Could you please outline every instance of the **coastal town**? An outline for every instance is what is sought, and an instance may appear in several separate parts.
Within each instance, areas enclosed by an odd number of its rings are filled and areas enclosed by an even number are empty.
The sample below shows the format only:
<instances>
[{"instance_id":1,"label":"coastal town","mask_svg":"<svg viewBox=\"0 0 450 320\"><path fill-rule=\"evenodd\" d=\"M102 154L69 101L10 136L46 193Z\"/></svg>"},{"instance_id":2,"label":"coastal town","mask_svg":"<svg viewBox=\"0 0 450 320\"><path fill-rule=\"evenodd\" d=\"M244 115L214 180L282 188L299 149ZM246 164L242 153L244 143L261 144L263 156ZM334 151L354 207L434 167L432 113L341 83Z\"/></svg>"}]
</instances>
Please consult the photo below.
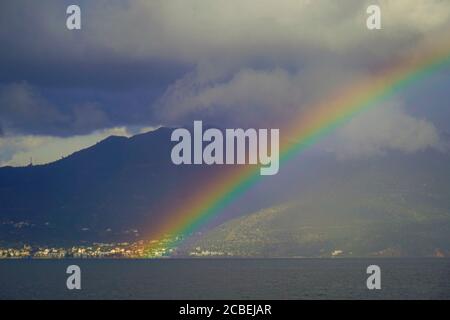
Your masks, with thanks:
<instances>
[{"instance_id":1,"label":"coastal town","mask_svg":"<svg viewBox=\"0 0 450 320\"><path fill-rule=\"evenodd\" d=\"M161 240L155 240L147 241L141 240L134 242L100 243L96 243L81 245L77 245L65 247L61 246L50 246L30 245L26 244L14 246L2 247L0 244L0 259L6 259L10 258L15 259L38 258L43 259L84 258L162 258L171 255L175 249L170 247L173 239L168 237Z\"/></svg>"}]
</instances>

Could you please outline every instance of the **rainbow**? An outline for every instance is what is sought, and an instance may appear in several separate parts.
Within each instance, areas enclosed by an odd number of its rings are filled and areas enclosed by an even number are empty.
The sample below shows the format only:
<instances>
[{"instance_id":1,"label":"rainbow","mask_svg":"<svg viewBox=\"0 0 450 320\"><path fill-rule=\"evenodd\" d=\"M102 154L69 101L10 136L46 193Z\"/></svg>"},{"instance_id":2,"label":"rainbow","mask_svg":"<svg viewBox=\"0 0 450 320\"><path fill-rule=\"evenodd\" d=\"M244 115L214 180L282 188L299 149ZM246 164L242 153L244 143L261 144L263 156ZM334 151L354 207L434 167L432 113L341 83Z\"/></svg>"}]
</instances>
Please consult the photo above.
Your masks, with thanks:
<instances>
[{"instance_id":1,"label":"rainbow","mask_svg":"<svg viewBox=\"0 0 450 320\"><path fill-rule=\"evenodd\" d=\"M280 134L287 138L282 141L280 148L280 163L285 162L340 126L347 122L356 115L384 101L398 92L440 69L450 64L450 45L440 45L431 50L420 50L416 53L391 66L356 83L338 91L319 103L306 108L309 112L299 114L290 124L280 130ZM193 233L208 220L219 213L229 204L258 182L261 178L258 167L243 166L220 176L202 186L201 190L187 201L176 207L168 208L167 213L167 219L158 228L157 232L152 235L152 239L162 239L170 235L174 237L163 245L167 248L176 247L183 238L178 236L187 236Z\"/></svg>"}]
</instances>

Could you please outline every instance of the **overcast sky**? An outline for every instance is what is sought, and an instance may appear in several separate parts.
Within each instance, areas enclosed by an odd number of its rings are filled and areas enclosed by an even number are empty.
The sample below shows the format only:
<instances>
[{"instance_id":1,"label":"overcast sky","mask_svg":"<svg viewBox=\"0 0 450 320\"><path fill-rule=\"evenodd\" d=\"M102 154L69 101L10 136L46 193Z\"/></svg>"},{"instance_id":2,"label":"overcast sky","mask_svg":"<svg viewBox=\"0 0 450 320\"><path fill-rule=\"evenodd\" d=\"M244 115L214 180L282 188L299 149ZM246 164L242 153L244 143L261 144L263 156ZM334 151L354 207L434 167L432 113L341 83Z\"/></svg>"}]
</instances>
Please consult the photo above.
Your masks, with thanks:
<instances>
[{"instance_id":1,"label":"overcast sky","mask_svg":"<svg viewBox=\"0 0 450 320\"><path fill-rule=\"evenodd\" d=\"M334 89L370 75L376 70L406 56L424 41L439 42L450 28L450 1L430 0L363 1L359 0L161 0L31 1L0 1L0 165L25 165L31 155L37 164L52 161L96 142L111 134L131 135L157 127L183 125L199 120L222 127L280 127L294 114L324 98ZM338 158L378 155L387 150L413 152L427 148L442 148L442 132L450 131L450 72L443 70L377 108L354 119L336 133L327 147L335 152ZM370 31L366 28L366 7L378 2L382 10L382 30ZM72 31L66 29L66 9L69 4L79 4L82 11L82 30Z\"/></svg>"}]
</instances>

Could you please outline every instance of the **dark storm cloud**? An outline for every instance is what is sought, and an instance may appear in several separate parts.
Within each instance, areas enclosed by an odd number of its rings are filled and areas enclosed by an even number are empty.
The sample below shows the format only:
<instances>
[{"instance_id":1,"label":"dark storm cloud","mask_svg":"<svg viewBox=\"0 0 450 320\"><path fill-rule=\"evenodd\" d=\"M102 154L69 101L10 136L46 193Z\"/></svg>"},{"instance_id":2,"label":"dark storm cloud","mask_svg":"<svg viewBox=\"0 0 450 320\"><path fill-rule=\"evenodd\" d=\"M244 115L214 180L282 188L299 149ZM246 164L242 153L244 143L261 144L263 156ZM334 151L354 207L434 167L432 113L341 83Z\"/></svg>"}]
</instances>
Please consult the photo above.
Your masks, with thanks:
<instances>
[{"instance_id":1,"label":"dark storm cloud","mask_svg":"<svg viewBox=\"0 0 450 320\"><path fill-rule=\"evenodd\" d=\"M111 59L112 60L94 61L90 60L58 62L52 61L32 61L18 58L12 59L1 57L0 68L2 72L0 79L0 83L5 84L26 80L31 83L38 86L59 88L66 87L72 87L97 88L103 90L126 90L132 88L140 87L144 85L150 88L164 88L187 71L187 66L175 65L164 62L130 62Z\"/></svg>"},{"instance_id":2,"label":"dark storm cloud","mask_svg":"<svg viewBox=\"0 0 450 320\"><path fill-rule=\"evenodd\" d=\"M17 1L1 1L0 6L0 41L2 48L0 52L0 133L66 136L77 134L85 134L95 130L115 126L151 125L155 124L150 106L153 100L162 94L168 85L184 74L190 64L167 59L163 56L143 54L137 54L139 43L145 43L144 33L140 33L141 37L118 49L116 40L103 40L104 36L126 41L130 36L130 28L116 19L108 21L108 14L103 11L113 10L116 14L125 9L119 1L102 2L76 1L82 8L82 31L70 31L66 29L66 7L74 1L41 1L19 0ZM113 35L107 35L108 26L115 23L120 24L114 28Z\"/></svg>"},{"instance_id":3,"label":"dark storm cloud","mask_svg":"<svg viewBox=\"0 0 450 320\"><path fill-rule=\"evenodd\" d=\"M102 110L100 106L94 103L89 103L74 105L66 110L57 107L40 94L36 89L24 82L22 83L16 83L0 87L0 128L13 134L22 134L53 135L64 136L87 133L96 129L109 126L110 122L106 113Z\"/></svg>"},{"instance_id":4,"label":"dark storm cloud","mask_svg":"<svg viewBox=\"0 0 450 320\"><path fill-rule=\"evenodd\" d=\"M188 67L184 64L169 60L162 56L153 56L133 54L138 51L137 45L146 41L143 34L123 50L118 50L116 44L103 41L103 37L112 37L102 33L107 32L108 24L118 23L114 30L118 39L127 39L130 29L116 21L109 21L107 14L102 11L101 1L95 4L84 1L77 1L82 7L82 30L70 31L66 29L66 7L71 1L41 1L20 0L16 1L3 1L0 5L0 42L2 46L0 53L0 67L2 71L0 82L7 83L25 80L36 85L91 87L122 89L141 85L156 86L165 86L181 75ZM110 7L116 8L118 1L110 1ZM102 31L97 30L100 24Z\"/></svg>"},{"instance_id":5,"label":"dark storm cloud","mask_svg":"<svg viewBox=\"0 0 450 320\"><path fill-rule=\"evenodd\" d=\"M0 84L5 88L25 83L28 89L22 88L22 96L29 98L28 102L11 100L11 94L5 89L0 111L2 118L0 124L5 132L65 135L83 133L109 126L185 124L198 117L223 126L272 124L274 118L282 122L324 96L331 89L365 76L378 66L390 63L416 46L419 41L447 30L450 24L450 3L438 0L417 0L413 6L409 0L382 1L384 26L380 32L371 33L365 28L366 8L372 1L350 0L346 1L268 0L244 0L130 0L63 1L55 0L0 1ZM66 29L66 7L74 2L82 7L82 30L72 31Z\"/></svg>"}]
</instances>

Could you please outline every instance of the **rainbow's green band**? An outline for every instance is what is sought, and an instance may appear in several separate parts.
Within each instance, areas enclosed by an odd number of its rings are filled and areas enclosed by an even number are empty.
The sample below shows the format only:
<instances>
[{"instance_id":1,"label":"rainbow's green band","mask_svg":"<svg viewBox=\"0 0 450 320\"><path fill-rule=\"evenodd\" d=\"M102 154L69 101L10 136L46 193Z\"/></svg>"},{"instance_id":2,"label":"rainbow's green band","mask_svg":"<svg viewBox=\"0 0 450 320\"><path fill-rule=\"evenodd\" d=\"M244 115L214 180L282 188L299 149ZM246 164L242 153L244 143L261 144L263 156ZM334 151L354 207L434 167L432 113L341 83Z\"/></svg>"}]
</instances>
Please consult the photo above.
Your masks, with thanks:
<instances>
[{"instance_id":1,"label":"rainbow's green band","mask_svg":"<svg viewBox=\"0 0 450 320\"><path fill-rule=\"evenodd\" d=\"M280 133L288 137L285 141L295 141L282 143L280 150L280 163L285 162L289 159L348 121L358 114L384 101L398 92L438 70L450 64L450 47L441 45L432 51L428 51L424 54L417 54L382 72L366 79L362 80L330 97L323 102L308 108L309 112L302 114L289 125L281 129ZM168 208L166 221L158 228L158 232L152 235L152 239L161 239L167 235L189 235L193 233L213 216L218 214L225 207L251 187L261 179L259 168L244 166L223 175L206 185L194 196L180 207ZM172 240L165 248L178 246L180 240Z\"/></svg>"}]
</instances>

